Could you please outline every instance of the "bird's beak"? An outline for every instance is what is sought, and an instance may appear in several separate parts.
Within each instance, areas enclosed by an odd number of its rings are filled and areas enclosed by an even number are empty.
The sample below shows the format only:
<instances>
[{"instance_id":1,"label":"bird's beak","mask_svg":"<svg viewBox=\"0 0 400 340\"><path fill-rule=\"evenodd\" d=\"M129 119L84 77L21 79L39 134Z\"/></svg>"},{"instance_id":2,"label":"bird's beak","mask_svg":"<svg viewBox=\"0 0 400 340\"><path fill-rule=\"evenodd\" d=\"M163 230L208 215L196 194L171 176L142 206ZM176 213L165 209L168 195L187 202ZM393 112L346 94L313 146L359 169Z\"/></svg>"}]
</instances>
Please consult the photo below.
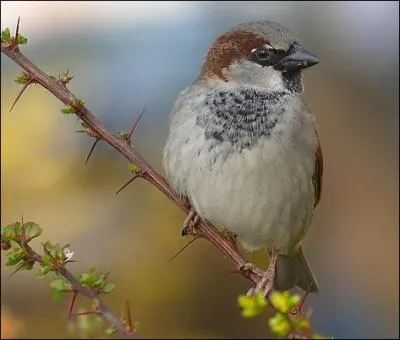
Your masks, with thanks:
<instances>
[{"instance_id":1,"label":"bird's beak","mask_svg":"<svg viewBox=\"0 0 400 340\"><path fill-rule=\"evenodd\" d=\"M298 44L293 44L290 48L287 54L280 60L279 65L282 69L289 72L298 70L310 67L317 64L319 62L318 58Z\"/></svg>"}]
</instances>

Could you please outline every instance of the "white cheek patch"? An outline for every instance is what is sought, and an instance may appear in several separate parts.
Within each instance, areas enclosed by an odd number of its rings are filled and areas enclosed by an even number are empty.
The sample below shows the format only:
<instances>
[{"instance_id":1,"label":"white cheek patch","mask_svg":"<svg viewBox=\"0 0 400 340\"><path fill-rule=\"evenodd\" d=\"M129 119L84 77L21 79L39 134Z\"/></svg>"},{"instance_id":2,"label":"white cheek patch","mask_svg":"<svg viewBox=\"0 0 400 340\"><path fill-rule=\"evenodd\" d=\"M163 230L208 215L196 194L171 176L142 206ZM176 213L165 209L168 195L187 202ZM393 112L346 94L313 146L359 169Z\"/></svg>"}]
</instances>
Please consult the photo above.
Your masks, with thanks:
<instances>
[{"instance_id":1,"label":"white cheek patch","mask_svg":"<svg viewBox=\"0 0 400 340\"><path fill-rule=\"evenodd\" d=\"M261 87L264 89L272 92L277 91L286 91L281 72L276 70L270 66L262 66L256 63L248 61L240 61L232 64L229 68L225 69L223 73L226 78L234 82L234 83L246 86L252 86Z\"/></svg>"},{"instance_id":2,"label":"white cheek patch","mask_svg":"<svg viewBox=\"0 0 400 340\"><path fill-rule=\"evenodd\" d=\"M260 79L260 83L264 85L264 87L271 91L282 91L286 90L282 78L282 73L276 70L272 67L266 66L268 67L262 67L262 70L261 70L259 75Z\"/></svg>"}]
</instances>

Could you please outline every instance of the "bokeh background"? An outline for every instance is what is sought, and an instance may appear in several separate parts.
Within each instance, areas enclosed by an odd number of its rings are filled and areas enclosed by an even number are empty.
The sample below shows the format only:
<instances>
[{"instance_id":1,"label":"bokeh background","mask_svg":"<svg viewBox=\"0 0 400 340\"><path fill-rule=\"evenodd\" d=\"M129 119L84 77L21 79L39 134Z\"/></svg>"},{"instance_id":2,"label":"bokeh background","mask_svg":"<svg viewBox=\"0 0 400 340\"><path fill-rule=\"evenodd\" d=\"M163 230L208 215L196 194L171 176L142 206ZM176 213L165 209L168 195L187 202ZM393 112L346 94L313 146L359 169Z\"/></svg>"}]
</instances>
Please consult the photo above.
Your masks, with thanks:
<instances>
[{"instance_id":1,"label":"bokeh background","mask_svg":"<svg viewBox=\"0 0 400 340\"><path fill-rule=\"evenodd\" d=\"M113 132L126 128L144 106L147 111L136 133L135 142L137 148L160 172L162 147L167 135L168 114L178 93L195 78L210 43L222 32L241 22L264 19L275 20L294 31L306 47L320 58L321 64L305 72L306 97L311 110L316 113L324 157L323 195L311 228L305 240L305 250L320 283L320 293L308 299L307 308L312 310L312 323L317 331L340 338L398 338L399 298L399 223L398 196L399 12L399 2L71 2L1 1L1 29L14 26L21 15L21 32L29 39L22 51L45 72L56 75L68 68L75 77L69 87ZM111 278L118 286L106 301L118 313L126 298L131 302L133 318L138 321L140 335L147 337L264 338L270 336L266 315L250 320L241 318L236 296L248 290L248 282L240 276L227 273L233 268L209 243L199 241L168 265L168 260L186 241L179 236L184 214L148 184L139 181L115 197L114 192L129 176L126 160L105 144L99 144L88 166L83 163L92 140L73 132L80 127L75 118L60 114L61 103L41 88L32 86L10 114L9 108L20 87L13 82L20 69L3 54L1 60L1 224L9 224L23 217L38 223L45 229L41 239L71 245L78 263L70 266L75 273L93 266L106 270L112 268ZM2 337L36 338L71 337L66 323L67 301L53 303L47 278L42 280L30 273L20 273L11 277L2 257L1 279ZM264 254L249 254L249 259L261 261Z\"/></svg>"}]
</instances>

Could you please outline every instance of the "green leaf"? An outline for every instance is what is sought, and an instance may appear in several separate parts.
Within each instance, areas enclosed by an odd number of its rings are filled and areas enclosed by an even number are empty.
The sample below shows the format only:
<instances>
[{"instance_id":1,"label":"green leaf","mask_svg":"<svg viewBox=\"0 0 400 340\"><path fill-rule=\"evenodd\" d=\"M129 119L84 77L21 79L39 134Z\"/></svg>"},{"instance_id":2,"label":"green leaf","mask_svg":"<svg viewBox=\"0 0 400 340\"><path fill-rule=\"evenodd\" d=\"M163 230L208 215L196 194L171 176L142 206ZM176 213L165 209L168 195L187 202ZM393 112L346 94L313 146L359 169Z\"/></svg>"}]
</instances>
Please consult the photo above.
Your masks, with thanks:
<instances>
[{"instance_id":1,"label":"green leaf","mask_svg":"<svg viewBox=\"0 0 400 340\"><path fill-rule=\"evenodd\" d=\"M99 274L97 273L95 268L91 268L89 271L82 273L79 279L79 282L84 285L92 287L93 285L94 287L100 278L101 282L100 280L101 283L103 279L99 277Z\"/></svg>"},{"instance_id":2,"label":"green leaf","mask_svg":"<svg viewBox=\"0 0 400 340\"><path fill-rule=\"evenodd\" d=\"M101 277L99 278L91 284L95 285L93 286L97 286L105 284L104 277Z\"/></svg>"},{"instance_id":3,"label":"green leaf","mask_svg":"<svg viewBox=\"0 0 400 340\"><path fill-rule=\"evenodd\" d=\"M50 282L50 286L57 291L60 292L70 291L70 284L62 278L58 278L60 279L56 279Z\"/></svg>"},{"instance_id":4,"label":"green leaf","mask_svg":"<svg viewBox=\"0 0 400 340\"><path fill-rule=\"evenodd\" d=\"M52 271L53 271L53 264L52 260L49 255L42 255L41 260L41 266L39 271L39 275L42 276L46 275L47 274Z\"/></svg>"},{"instance_id":5,"label":"green leaf","mask_svg":"<svg viewBox=\"0 0 400 340\"><path fill-rule=\"evenodd\" d=\"M273 317L269 319L269 325L272 331L273 332L278 335L282 337L287 335L290 331L291 327L289 321L285 315L281 313L275 313L277 314Z\"/></svg>"},{"instance_id":6,"label":"green leaf","mask_svg":"<svg viewBox=\"0 0 400 340\"><path fill-rule=\"evenodd\" d=\"M13 266L17 264L24 259L25 255L23 250L21 249L16 249L7 254L7 259L6 266Z\"/></svg>"},{"instance_id":7,"label":"green leaf","mask_svg":"<svg viewBox=\"0 0 400 340\"><path fill-rule=\"evenodd\" d=\"M28 82L29 76L24 72L22 72L21 75L18 76L14 81L15 83L20 84L26 84Z\"/></svg>"},{"instance_id":8,"label":"green leaf","mask_svg":"<svg viewBox=\"0 0 400 340\"><path fill-rule=\"evenodd\" d=\"M52 299L54 302L58 302L59 301L65 296L65 292L54 290L52 294Z\"/></svg>"},{"instance_id":9,"label":"green leaf","mask_svg":"<svg viewBox=\"0 0 400 340\"><path fill-rule=\"evenodd\" d=\"M238 304L242 309L241 315L244 317L248 318L256 316L262 313L266 306L267 306L267 302L265 298L262 293L257 293L253 296L241 295L238 298Z\"/></svg>"},{"instance_id":10,"label":"green leaf","mask_svg":"<svg viewBox=\"0 0 400 340\"><path fill-rule=\"evenodd\" d=\"M117 286L113 283L105 283L103 287L102 288L102 292L107 294L108 293L112 292L115 288Z\"/></svg>"},{"instance_id":11,"label":"green leaf","mask_svg":"<svg viewBox=\"0 0 400 340\"><path fill-rule=\"evenodd\" d=\"M291 294L289 298L289 302L290 310L291 310L297 306L298 306L301 300L301 299L300 295L296 294Z\"/></svg>"},{"instance_id":12,"label":"green leaf","mask_svg":"<svg viewBox=\"0 0 400 340\"><path fill-rule=\"evenodd\" d=\"M263 308L267 306L267 301L263 293L259 292L257 292L254 296L255 303L257 307L261 307Z\"/></svg>"},{"instance_id":13,"label":"green leaf","mask_svg":"<svg viewBox=\"0 0 400 340\"><path fill-rule=\"evenodd\" d=\"M27 222L25 223L24 224L25 236L28 242L34 238L35 238L41 235L42 231L42 228L37 224L33 222Z\"/></svg>"},{"instance_id":14,"label":"green leaf","mask_svg":"<svg viewBox=\"0 0 400 340\"><path fill-rule=\"evenodd\" d=\"M22 270L31 270L33 268L34 262L29 260L23 259L22 261L18 263L15 267L15 270L10 274L13 275L18 272Z\"/></svg>"},{"instance_id":15,"label":"green leaf","mask_svg":"<svg viewBox=\"0 0 400 340\"><path fill-rule=\"evenodd\" d=\"M49 256L47 255L43 255L41 259L42 259L42 266L45 267L50 267L52 266L52 262Z\"/></svg>"},{"instance_id":16,"label":"green leaf","mask_svg":"<svg viewBox=\"0 0 400 340\"><path fill-rule=\"evenodd\" d=\"M6 42L10 40L11 38L11 33L9 28L4 29L1 33L1 40L2 42Z\"/></svg>"},{"instance_id":17,"label":"green leaf","mask_svg":"<svg viewBox=\"0 0 400 340\"><path fill-rule=\"evenodd\" d=\"M51 244L51 242L47 241L43 244L44 252L50 259L52 258L61 263L63 263L64 257L65 259L65 254L63 249L60 244Z\"/></svg>"},{"instance_id":18,"label":"green leaf","mask_svg":"<svg viewBox=\"0 0 400 340\"><path fill-rule=\"evenodd\" d=\"M300 301L300 296L296 295L292 295L287 291L283 291L285 292L273 292L271 296L271 302L274 307L280 312L285 313L289 313Z\"/></svg>"},{"instance_id":19,"label":"green leaf","mask_svg":"<svg viewBox=\"0 0 400 340\"><path fill-rule=\"evenodd\" d=\"M80 277L79 282L83 284L87 283L90 279L90 275L89 274L85 272L86 273L82 273Z\"/></svg>"},{"instance_id":20,"label":"green leaf","mask_svg":"<svg viewBox=\"0 0 400 340\"><path fill-rule=\"evenodd\" d=\"M39 268L39 270L38 275L40 276L44 276L48 274L51 270L51 267L46 267L48 266L44 267L43 266Z\"/></svg>"},{"instance_id":21,"label":"green leaf","mask_svg":"<svg viewBox=\"0 0 400 340\"><path fill-rule=\"evenodd\" d=\"M21 249L21 246L17 241L13 240L9 240L9 245L10 243L11 248L16 249Z\"/></svg>"},{"instance_id":22,"label":"green leaf","mask_svg":"<svg viewBox=\"0 0 400 340\"><path fill-rule=\"evenodd\" d=\"M27 38L20 34L18 34L17 43L17 44L22 45L27 43Z\"/></svg>"},{"instance_id":23,"label":"green leaf","mask_svg":"<svg viewBox=\"0 0 400 340\"><path fill-rule=\"evenodd\" d=\"M21 262L16 265L16 270L14 271L27 270L32 270L33 266L34 266L34 262L30 261L24 261L22 262Z\"/></svg>"},{"instance_id":24,"label":"green leaf","mask_svg":"<svg viewBox=\"0 0 400 340\"><path fill-rule=\"evenodd\" d=\"M72 106L68 106L65 108L61 109L61 112L64 114L70 114L74 113L74 108L70 107Z\"/></svg>"},{"instance_id":25,"label":"green leaf","mask_svg":"<svg viewBox=\"0 0 400 340\"><path fill-rule=\"evenodd\" d=\"M15 240L19 237L20 231L20 224L21 223L17 222L16 223L5 226L2 226L1 231L1 238L6 241Z\"/></svg>"}]
</instances>

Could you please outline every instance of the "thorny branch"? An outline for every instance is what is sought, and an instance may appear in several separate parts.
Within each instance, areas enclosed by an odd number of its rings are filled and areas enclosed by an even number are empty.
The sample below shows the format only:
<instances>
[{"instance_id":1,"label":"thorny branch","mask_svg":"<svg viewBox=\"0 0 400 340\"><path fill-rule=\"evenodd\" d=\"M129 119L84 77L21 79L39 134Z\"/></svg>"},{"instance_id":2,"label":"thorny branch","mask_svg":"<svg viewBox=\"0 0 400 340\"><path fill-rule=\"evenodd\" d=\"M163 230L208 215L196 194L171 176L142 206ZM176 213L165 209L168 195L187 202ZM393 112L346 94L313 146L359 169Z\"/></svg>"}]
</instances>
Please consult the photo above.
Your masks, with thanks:
<instances>
[{"instance_id":1,"label":"thorny branch","mask_svg":"<svg viewBox=\"0 0 400 340\"><path fill-rule=\"evenodd\" d=\"M66 85L72 78L67 72L57 79L44 73L20 52L18 44L18 37L19 19L14 39L15 43L1 43L1 51L21 67L24 71L23 76L25 80L24 85L13 104L11 110L30 84L39 84L50 92L69 108L87 127L85 131L89 136L95 138L94 142L86 159L86 164L95 147L99 141L105 141L120 153L131 163L138 167L133 176L117 193L119 192L136 178L146 179L187 214L191 213L191 208L185 200L176 195L163 176L157 172L153 168L135 149L132 145L131 138L143 113L143 110L129 130L116 136L107 131L104 125L85 107L84 103L68 90ZM195 233L188 245L197 239L201 238L205 239L215 246L227 258L234 264L235 268L234 272L238 273L248 279L255 286L261 281L262 270L253 265L248 267L248 263L240 253L235 243L221 235L210 223L200 218L195 228ZM122 334L129 338L134 337L129 326L125 327L123 323L108 310L96 293L80 284L66 268L60 268L59 273L63 276L75 287L78 292L99 303L99 312ZM311 337L311 328L304 334L294 331L288 337L306 339ZM30 254L37 262L41 261L40 255L35 253L30 248ZM274 309L273 304L268 304Z\"/></svg>"},{"instance_id":2,"label":"thorny branch","mask_svg":"<svg viewBox=\"0 0 400 340\"><path fill-rule=\"evenodd\" d=\"M104 125L84 106L82 101L80 100L68 90L64 82L46 74L37 67L20 52L18 45L14 46L1 43L1 51L19 65L26 73L28 77L27 83L35 83L40 85L46 89L66 105L73 108L76 115L81 120L89 127L99 140L105 141L125 157L129 162L137 165L141 170L141 177L150 182L166 196L188 214L190 209L185 201L176 195L172 189L167 183L162 175L156 172L150 164L132 147L123 138L114 135L107 131ZM230 241L225 239L211 224L201 218L196 227L196 235L209 241L225 255L235 266L238 272L248 279L255 285L262 279L253 267L245 271L242 270L245 266L247 262Z\"/></svg>"},{"instance_id":3,"label":"thorny branch","mask_svg":"<svg viewBox=\"0 0 400 340\"><path fill-rule=\"evenodd\" d=\"M71 284L73 292L73 302L77 292L84 296L96 302L96 311L90 313L95 313L102 316L106 320L123 336L128 339L136 339L136 337L131 326L127 327L124 324L120 319L113 314L103 302L98 293L94 290L89 288L82 285L65 266L59 266L54 270L62 276ZM24 248L32 260L40 264L43 264L42 256L35 252L28 244L24 244ZM72 312L73 303L72 301L69 313L70 315ZM74 315L80 315L78 313Z\"/></svg>"}]
</instances>

